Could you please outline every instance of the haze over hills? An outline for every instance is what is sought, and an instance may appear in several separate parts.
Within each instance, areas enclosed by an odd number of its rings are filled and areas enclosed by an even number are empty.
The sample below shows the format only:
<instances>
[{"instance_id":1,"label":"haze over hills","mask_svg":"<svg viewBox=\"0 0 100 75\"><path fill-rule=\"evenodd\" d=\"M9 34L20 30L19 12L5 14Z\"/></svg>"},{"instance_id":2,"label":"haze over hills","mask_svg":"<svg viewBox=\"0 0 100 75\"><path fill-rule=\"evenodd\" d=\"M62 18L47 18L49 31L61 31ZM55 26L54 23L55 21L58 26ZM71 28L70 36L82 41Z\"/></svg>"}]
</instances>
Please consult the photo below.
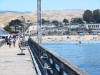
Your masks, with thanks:
<instances>
[{"instance_id":1,"label":"haze over hills","mask_svg":"<svg viewBox=\"0 0 100 75\"><path fill-rule=\"evenodd\" d=\"M84 12L84 10L50 10L46 11L42 11L42 18L49 20L56 20L61 21L65 18L69 20L72 18L78 17L82 17L82 15ZM37 19L37 15L36 11L32 12L25 12L11 11L0 11L0 25L6 25L12 20L16 19L21 16L23 16L27 19L25 20L29 20L35 23L36 23Z\"/></svg>"},{"instance_id":2,"label":"haze over hills","mask_svg":"<svg viewBox=\"0 0 100 75\"><path fill-rule=\"evenodd\" d=\"M26 11L22 12L18 11L8 11L4 10L6 11L0 11L0 14L9 13L10 12L11 13L22 14L30 13L32 12Z\"/></svg>"}]
</instances>

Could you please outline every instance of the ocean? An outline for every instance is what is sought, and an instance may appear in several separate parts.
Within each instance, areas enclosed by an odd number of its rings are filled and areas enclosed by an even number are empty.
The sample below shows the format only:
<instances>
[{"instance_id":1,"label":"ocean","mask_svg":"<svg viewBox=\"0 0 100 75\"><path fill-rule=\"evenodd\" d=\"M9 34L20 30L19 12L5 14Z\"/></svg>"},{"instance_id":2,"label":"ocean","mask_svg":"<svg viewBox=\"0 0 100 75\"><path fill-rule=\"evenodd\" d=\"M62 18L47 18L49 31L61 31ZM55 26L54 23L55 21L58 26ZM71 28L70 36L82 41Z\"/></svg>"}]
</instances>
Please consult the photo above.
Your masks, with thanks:
<instances>
[{"instance_id":1,"label":"ocean","mask_svg":"<svg viewBox=\"0 0 100 75\"><path fill-rule=\"evenodd\" d=\"M91 75L100 75L100 42L88 42L80 44L77 44L77 42L72 43L71 41L71 43L63 42L62 43L58 42L56 43L43 43L44 46L50 50L52 50L52 51L57 53L59 55L73 64L77 65L78 67L86 72L87 72Z\"/></svg>"}]
</instances>

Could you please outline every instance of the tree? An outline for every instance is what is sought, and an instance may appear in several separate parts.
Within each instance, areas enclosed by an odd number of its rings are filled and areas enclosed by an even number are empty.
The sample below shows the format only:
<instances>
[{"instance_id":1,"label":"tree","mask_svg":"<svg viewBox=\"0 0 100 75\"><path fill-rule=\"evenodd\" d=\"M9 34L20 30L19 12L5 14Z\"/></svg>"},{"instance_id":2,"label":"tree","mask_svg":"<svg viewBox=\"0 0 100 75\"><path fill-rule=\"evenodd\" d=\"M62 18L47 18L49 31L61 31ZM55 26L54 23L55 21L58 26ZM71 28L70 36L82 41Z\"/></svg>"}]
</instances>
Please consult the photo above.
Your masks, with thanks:
<instances>
[{"instance_id":1,"label":"tree","mask_svg":"<svg viewBox=\"0 0 100 75\"><path fill-rule=\"evenodd\" d=\"M83 20L87 22L88 23L94 22L93 21L93 15L92 11L88 10L86 10L83 15Z\"/></svg>"},{"instance_id":2,"label":"tree","mask_svg":"<svg viewBox=\"0 0 100 75\"><path fill-rule=\"evenodd\" d=\"M42 19L42 24L45 24L45 19Z\"/></svg>"},{"instance_id":3,"label":"tree","mask_svg":"<svg viewBox=\"0 0 100 75\"><path fill-rule=\"evenodd\" d=\"M100 23L100 10L98 9L96 10L94 10L93 13L93 18L95 23Z\"/></svg>"},{"instance_id":4,"label":"tree","mask_svg":"<svg viewBox=\"0 0 100 75\"><path fill-rule=\"evenodd\" d=\"M12 33L13 32L9 25L8 25L4 27L4 30L9 32Z\"/></svg>"},{"instance_id":5,"label":"tree","mask_svg":"<svg viewBox=\"0 0 100 75\"><path fill-rule=\"evenodd\" d=\"M83 22L82 18L72 18L71 20L71 24L83 24Z\"/></svg>"},{"instance_id":6,"label":"tree","mask_svg":"<svg viewBox=\"0 0 100 75\"><path fill-rule=\"evenodd\" d=\"M16 19L17 20L11 20L13 21L9 22L9 26L14 27L15 28L15 32L16 32L16 28L20 26L22 26L22 22L20 20Z\"/></svg>"},{"instance_id":7,"label":"tree","mask_svg":"<svg viewBox=\"0 0 100 75\"><path fill-rule=\"evenodd\" d=\"M49 24L51 22L48 20L42 19L42 24Z\"/></svg>"},{"instance_id":8,"label":"tree","mask_svg":"<svg viewBox=\"0 0 100 75\"><path fill-rule=\"evenodd\" d=\"M52 21L52 25L53 24L57 26L59 25L59 22L56 20Z\"/></svg>"},{"instance_id":9,"label":"tree","mask_svg":"<svg viewBox=\"0 0 100 75\"><path fill-rule=\"evenodd\" d=\"M65 23L65 25L70 22L66 19L65 20L64 18L63 23Z\"/></svg>"}]
</instances>

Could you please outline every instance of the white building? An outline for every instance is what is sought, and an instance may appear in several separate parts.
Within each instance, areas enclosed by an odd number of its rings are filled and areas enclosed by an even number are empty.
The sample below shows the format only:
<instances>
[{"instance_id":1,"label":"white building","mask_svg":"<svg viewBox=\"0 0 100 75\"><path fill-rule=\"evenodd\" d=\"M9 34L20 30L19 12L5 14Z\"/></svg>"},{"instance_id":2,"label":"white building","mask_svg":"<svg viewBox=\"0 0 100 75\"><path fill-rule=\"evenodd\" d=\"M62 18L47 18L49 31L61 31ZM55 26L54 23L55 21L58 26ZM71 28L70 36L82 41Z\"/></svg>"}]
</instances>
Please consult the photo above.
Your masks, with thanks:
<instances>
[{"instance_id":1,"label":"white building","mask_svg":"<svg viewBox=\"0 0 100 75\"><path fill-rule=\"evenodd\" d=\"M85 24L85 25L87 29L92 31L93 34L97 34L100 33L100 24Z\"/></svg>"},{"instance_id":2,"label":"white building","mask_svg":"<svg viewBox=\"0 0 100 75\"><path fill-rule=\"evenodd\" d=\"M37 26L35 25L31 25L33 26L30 26L26 32L26 34L36 34L37 32Z\"/></svg>"},{"instance_id":3,"label":"white building","mask_svg":"<svg viewBox=\"0 0 100 75\"><path fill-rule=\"evenodd\" d=\"M100 30L100 24L85 24L86 28L89 29L96 30Z\"/></svg>"}]
</instances>

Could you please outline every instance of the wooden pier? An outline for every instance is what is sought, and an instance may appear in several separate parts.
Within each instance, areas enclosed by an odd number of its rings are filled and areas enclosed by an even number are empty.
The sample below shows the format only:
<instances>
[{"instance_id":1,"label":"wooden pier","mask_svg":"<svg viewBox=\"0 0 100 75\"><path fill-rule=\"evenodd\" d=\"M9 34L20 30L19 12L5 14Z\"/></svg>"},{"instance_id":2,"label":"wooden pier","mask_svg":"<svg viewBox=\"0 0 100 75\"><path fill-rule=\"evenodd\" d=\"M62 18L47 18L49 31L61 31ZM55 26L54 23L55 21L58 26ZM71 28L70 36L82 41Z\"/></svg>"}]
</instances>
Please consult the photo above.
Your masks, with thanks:
<instances>
[{"instance_id":1,"label":"wooden pier","mask_svg":"<svg viewBox=\"0 0 100 75\"><path fill-rule=\"evenodd\" d=\"M36 75L36 74L32 61L28 50L26 50L23 52L27 55L22 56L18 56L17 53L20 53L20 50L16 44L16 46L14 49L13 45L10 49L8 45L2 45L4 46L0 47L0 75Z\"/></svg>"}]
</instances>

